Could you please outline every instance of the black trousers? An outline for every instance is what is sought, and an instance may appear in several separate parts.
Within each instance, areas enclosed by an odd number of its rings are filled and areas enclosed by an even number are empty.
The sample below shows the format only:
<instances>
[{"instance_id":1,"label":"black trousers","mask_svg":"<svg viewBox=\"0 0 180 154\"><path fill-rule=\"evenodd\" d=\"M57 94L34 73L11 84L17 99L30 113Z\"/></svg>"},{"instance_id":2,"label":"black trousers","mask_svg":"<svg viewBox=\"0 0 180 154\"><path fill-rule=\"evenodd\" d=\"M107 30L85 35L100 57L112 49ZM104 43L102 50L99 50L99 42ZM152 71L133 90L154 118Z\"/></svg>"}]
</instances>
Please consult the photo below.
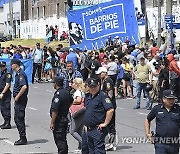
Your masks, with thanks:
<instances>
[{"instance_id":1,"label":"black trousers","mask_svg":"<svg viewBox=\"0 0 180 154\"><path fill-rule=\"evenodd\" d=\"M42 65L41 63L33 63L33 70L32 79L32 83L34 83L34 78L37 70L38 77L38 80L41 80L41 77Z\"/></svg>"},{"instance_id":2,"label":"black trousers","mask_svg":"<svg viewBox=\"0 0 180 154\"><path fill-rule=\"evenodd\" d=\"M4 95L2 99L0 101L0 107L2 116L4 120L4 121L9 122L10 122L11 118L11 92L9 91L7 91Z\"/></svg>"},{"instance_id":3,"label":"black trousers","mask_svg":"<svg viewBox=\"0 0 180 154\"><path fill-rule=\"evenodd\" d=\"M15 110L14 120L18 130L20 137L22 137L26 136L26 132L25 121L25 111L27 103L27 97L23 96L24 97L20 97L20 98L16 103L15 101L14 112Z\"/></svg>"},{"instance_id":4,"label":"black trousers","mask_svg":"<svg viewBox=\"0 0 180 154\"><path fill-rule=\"evenodd\" d=\"M173 92L174 90L175 95L178 97L180 97L179 95L180 87L180 78L175 78L177 79L171 79L170 84L170 88Z\"/></svg>"},{"instance_id":5,"label":"black trousers","mask_svg":"<svg viewBox=\"0 0 180 154\"><path fill-rule=\"evenodd\" d=\"M113 75L109 75L109 76L113 81L114 86L116 83L117 78L117 74Z\"/></svg>"},{"instance_id":6,"label":"black trousers","mask_svg":"<svg viewBox=\"0 0 180 154\"><path fill-rule=\"evenodd\" d=\"M68 121L67 117L63 117L65 118L58 118L56 119L54 128L53 133L55 143L58 149L58 154L68 154L68 151L67 138L66 139L67 133Z\"/></svg>"},{"instance_id":7,"label":"black trousers","mask_svg":"<svg viewBox=\"0 0 180 154\"><path fill-rule=\"evenodd\" d=\"M179 145L171 144L166 144L156 143L155 146L155 154L179 154Z\"/></svg>"},{"instance_id":8,"label":"black trousers","mask_svg":"<svg viewBox=\"0 0 180 154\"><path fill-rule=\"evenodd\" d=\"M83 77L83 79L85 82L88 77L88 73L89 73L87 69L85 68L80 71Z\"/></svg>"},{"instance_id":9,"label":"black trousers","mask_svg":"<svg viewBox=\"0 0 180 154\"><path fill-rule=\"evenodd\" d=\"M117 109L114 109L114 112L111 120L108 125L108 132L111 133L116 133L115 124L115 117L116 117L115 113L116 111L115 110Z\"/></svg>"}]
</instances>

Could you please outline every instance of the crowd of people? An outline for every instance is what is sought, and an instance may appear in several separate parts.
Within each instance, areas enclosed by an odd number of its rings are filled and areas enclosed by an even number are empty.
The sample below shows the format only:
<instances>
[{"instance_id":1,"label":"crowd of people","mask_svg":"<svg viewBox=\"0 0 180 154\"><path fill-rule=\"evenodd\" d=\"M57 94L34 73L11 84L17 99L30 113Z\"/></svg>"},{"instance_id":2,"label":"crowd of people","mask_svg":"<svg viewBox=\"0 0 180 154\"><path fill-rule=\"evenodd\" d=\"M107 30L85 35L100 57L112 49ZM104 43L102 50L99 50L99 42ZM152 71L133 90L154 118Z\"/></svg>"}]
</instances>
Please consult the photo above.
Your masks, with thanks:
<instances>
[{"instance_id":1,"label":"crowd of people","mask_svg":"<svg viewBox=\"0 0 180 154\"><path fill-rule=\"evenodd\" d=\"M65 149L64 153L67 153L67 147L66 136L59 135L59 128L56 127L62 125L56 121L56 116L58 115L59 109L58 103L68 99L69 105L65 110L69 109L68 117L70 122L70 132L74 138L79 142L78 149L87 154L87 149L90 153L93 151L104 153L105 149L104 142L105 134L108 132L111 136L111 142L107 144L106 149L112 149L116 133L115 125L116 101L117 98L128 99L136 99L135 109L141 108L140 104L142 90L144 94L143 96L146 100L146 104L145 109L150 110L152 107L152 102L155 98L158 103L163 103L163 91L170 89L179 100L180 98L179 92L180 90L180 46L176 49L174 45L167 46L164 38L162 38L162 43L159 48L154 40L150 46L146 44L143 48L138 45L131 45L129 40L122 42L117 35L113 40L110 36L106 43L106 47L98 50L83 51L78 48L74 49L70 48L63 48L63 44L59 44L55 51L50 47L44 46L42 49L38 42L35 49L31 49L20 46L10 45L11 46L6 48L0 47L0 58L31 59L33 60L33 66L32 83L54 82L54 88L57 90L53 98L51 109L51 123L50 127L53 131L56 144L60 153L63 153L63 148ZM67 94L69 97L64 96L59 100L60 93ZM62 120L67 113L67 112L61 115L60 121ZM73 98L70 100L67 90ZM95 135L100 135L100 138L92 137ZM61 88L66 89L67 91L60 91ZM62 128L67 129L67 124ZM136 87L136 93L133 91ZM58 136L64 139L62 141ZM100 134L98 130L101 130Z\"/></svg>"},{"instance_id":2,"label":"crowd of people","mask_svg":"<svg viewBox=\"0 0 180 154\"><path fill-rule=\"evenodd\" d=\"M64 30L60 36L59 35L59 30L57 25L56 24L54 28L51 24L51 26L46 25L46 44L50 44L49 43L54 40L57 41L59 40L62 41L66 39L68 39L68 35Z\"/></svg>"}]
</instances>

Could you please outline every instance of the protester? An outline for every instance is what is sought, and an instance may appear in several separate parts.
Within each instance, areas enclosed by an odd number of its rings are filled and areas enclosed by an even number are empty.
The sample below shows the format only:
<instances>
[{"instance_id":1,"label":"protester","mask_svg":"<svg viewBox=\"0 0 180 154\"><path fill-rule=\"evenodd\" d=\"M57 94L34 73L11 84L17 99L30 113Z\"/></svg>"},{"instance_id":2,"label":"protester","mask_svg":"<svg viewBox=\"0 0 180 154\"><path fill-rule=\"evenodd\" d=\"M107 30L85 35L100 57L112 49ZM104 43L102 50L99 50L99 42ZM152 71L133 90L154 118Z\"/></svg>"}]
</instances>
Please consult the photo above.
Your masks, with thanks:
<instances>
[{"instance_id":1,"label":"protester","mask_svg":"<svg viewBox=\"0 0 180 154\"><path fill-rule=\"evenodd\" d=\"M55 40L58 41L58 36L59 30L57 25L55 25L54 34Z\"/></svg>"},{"instance_id":2,"label":"protester","mask_svg":"<svg viewBox=\"0 0 180 154\"><path fill-rule=\"evenodd\" d=\"M32 53L33 65L33 70L32 79L32 83L34 83L36 72L37 70L38 82L39 84L41 81L41 73L42 69L43 57L43 51L40 47L40 43L36 43L36 49L34 49Z\"/></svg>"},{"instance_id":3,"label":"protester","mask_svg":"<svg viewBox=\"0 0 180 154\"><path fill-rule=\"evenodd\" d=\"M85 86L83 82L83 79L79 78L76 78L73 80L72 87L73 88L76 90L73 95L73 103L70 108L71 118L70 132L73 137L78 141L78 150L76 150L76 152L81 151L82 139L82 132L84 125L84 116L85 110L84 105L84 101L85 93L84 95Z\"/></svg>"}]
</instances>

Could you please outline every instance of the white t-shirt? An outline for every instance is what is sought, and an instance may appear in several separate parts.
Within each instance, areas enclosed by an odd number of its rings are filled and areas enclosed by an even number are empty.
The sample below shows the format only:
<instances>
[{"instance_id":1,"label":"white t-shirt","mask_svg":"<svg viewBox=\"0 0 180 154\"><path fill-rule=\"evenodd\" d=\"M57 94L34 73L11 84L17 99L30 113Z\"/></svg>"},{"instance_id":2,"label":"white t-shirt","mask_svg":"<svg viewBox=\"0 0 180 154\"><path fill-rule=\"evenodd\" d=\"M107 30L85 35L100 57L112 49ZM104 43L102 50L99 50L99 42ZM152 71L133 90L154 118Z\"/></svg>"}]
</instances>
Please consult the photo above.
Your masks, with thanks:
<instances>
[{"instance_id":1,"label":"white t-shirt","mask_svg":"<svg viewBox=\"0 0 180 154\"><path fill-rule=\"evenodd\" d=\"M73 99L77 99L75 98L79 97L83 98L84 96L84 92L80 91L81 90L76 90L74 94L73 95Z\"/></svg>"},{"instance_id":2,"label":"white t-shirt","mask_svg":"<svg viewBox=\"0 0 180 154\"><path fill-rule=\"evenodd\" d=\"M108 65L109 69L108 70L108 75L113 75L117 74L117 63L113 62L109 62Z\"/></svg>"}]
</instances>

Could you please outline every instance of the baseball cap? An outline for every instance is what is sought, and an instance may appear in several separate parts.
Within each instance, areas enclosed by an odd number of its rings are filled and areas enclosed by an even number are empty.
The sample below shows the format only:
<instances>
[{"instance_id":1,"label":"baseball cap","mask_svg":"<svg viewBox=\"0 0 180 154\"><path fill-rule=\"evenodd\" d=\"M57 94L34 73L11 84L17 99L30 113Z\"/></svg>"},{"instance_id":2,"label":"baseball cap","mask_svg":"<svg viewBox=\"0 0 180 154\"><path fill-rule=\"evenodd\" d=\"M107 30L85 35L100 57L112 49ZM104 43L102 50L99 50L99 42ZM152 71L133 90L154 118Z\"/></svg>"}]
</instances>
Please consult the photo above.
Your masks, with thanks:
<instances>
[{"instance_id":1,"label":"baseball cap","mask_svg":"<svg viewBox=\"0 0 180 154\"><path fill-rule=\"evenodd\" d=\"M163 92L163 96L166 98L171 98L176 99L178 97L175 96L173 91L171 90L164 90Z\"/></svg>"},{"instance_id":2,"label":"baseball cap","mask_svg":"<svg viewBox=\"0 0 180 154\"><path fill-rule=\"evenodd\" d=\"M118 39L119 37L120 36L116 36L115 39Z\"/></svg>"},{"instance_id":3,"label":"baseball cap","mask_svg":"<svg viewBox=\"0 0 180 154\"><path fill-rule=\"evenodd\" d=\"M99 74L103 72L107 73L107 68L103 67L99 67L97 71L96 70L96 74Z\"/></svg>"},{"instance_id":4,"label":"baseball cap","mask_svg":"<svg viewBox=\"0 0 180 154\"><path fill-rule=\"evenodd\" d=\"M21 63L22 62L18 59L12 59L11 62L11 66L13 64L17 64L19 67Z\"/></svg>"},{"instance_id":5,"label":"baseball cap","mask_svg":"<svg viewBox=\"0 0 180 154\"><path fill-rule=\"evenodd\" d=\"M6 66L6 62L2 61L0 63L0 67L2 67Z\"/></svg>"},{"instance_id":6,"label":"baseball cap","mask_svg":"<svg viewBox=\"0 0 180 154\"><path fill-rule=\"evenodd\" d=\"M98 86L98 80L94 78L90 78L88 81L88 86L91 87L92 86L96 86L94 87Z\"/></svg>"},{"instance_id":7,"label":"baseball cap","mask_svg":"<svg viewBox=\"0 0 180 154\"><path fill-rule=\"evenodd\" d=\"M55 77L53 81L51 82L54 83L63 83L64 79L61 77Z\"/></svg>"},{"instance_id":8,"label":"baseball cap","mask_svg":"<svg viewBox=\"0 0 180 154\"><path fill-rule=\"evenodd\" d=\"M70 47L69 52L73 51L73 48L71 48Z\"/></svg>"}]
</instances>

